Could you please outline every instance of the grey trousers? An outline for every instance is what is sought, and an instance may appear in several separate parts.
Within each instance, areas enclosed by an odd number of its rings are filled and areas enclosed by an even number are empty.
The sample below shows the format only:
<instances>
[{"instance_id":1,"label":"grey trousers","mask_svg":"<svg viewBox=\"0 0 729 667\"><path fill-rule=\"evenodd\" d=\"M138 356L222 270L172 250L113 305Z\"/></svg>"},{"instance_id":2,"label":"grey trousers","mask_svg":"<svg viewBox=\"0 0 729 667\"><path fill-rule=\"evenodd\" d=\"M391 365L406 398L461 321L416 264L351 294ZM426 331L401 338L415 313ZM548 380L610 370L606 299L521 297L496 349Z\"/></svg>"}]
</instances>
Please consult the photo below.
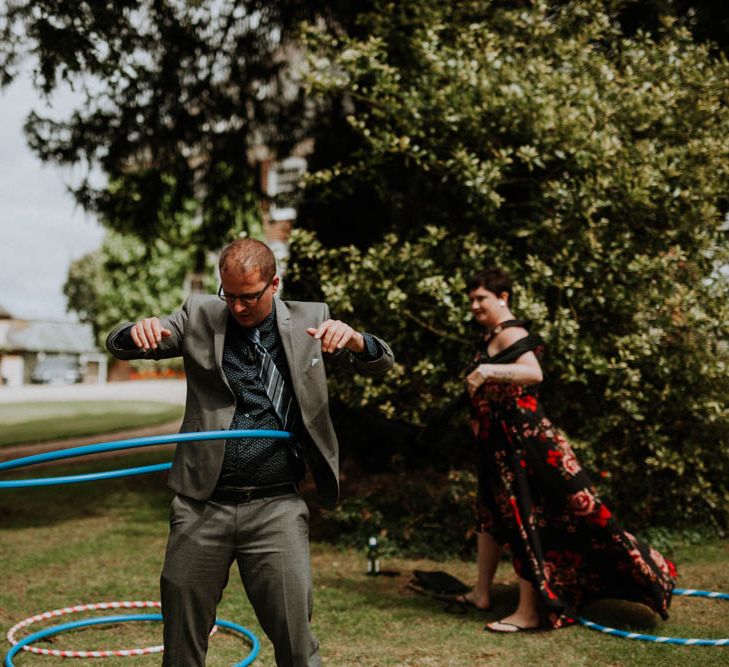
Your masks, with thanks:
<instances>
[{"instance_id":1,"label":"grey trousers","mask_svg":"<svg viewBox=\"0 0 729 667\"><path fill-rule=\"evenodd\" d=\"M161 579L161 591L164 643L163 665L171 667L202 667L205 663L209 633L214 625L215 611L229 578L230 567L235 559L246 592L263 630L273 643L277 666L282 667L320 667L319 645L310 629L313 600L308 538L308 508L299 495L293 494L242 503L199 501L178 494L172 501L169 538Z\"/></svg>"}]
</instances>

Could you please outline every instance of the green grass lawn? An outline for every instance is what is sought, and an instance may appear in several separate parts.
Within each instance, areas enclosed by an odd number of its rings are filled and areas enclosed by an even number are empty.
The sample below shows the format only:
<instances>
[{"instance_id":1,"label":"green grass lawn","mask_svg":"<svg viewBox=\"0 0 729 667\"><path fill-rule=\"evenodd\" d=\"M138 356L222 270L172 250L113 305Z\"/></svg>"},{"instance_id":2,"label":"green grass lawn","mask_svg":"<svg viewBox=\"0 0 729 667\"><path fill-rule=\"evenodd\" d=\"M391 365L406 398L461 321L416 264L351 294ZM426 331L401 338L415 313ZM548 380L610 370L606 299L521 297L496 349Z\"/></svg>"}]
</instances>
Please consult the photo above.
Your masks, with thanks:
<instances>
[{"instance_id":1,"label":"green grass lawn","mask_svg":"<svg viewBox=\"0 0 729 667\"><path fill-rule=\"evenodd\" d=\"M729 648L669 647L608 637L580 627L536 634L495 636L482 631L485 622L498 619L512 609L516 598L512 569L504 562L498 571L493 611L457 615L445 613L437 602L410 592L406 587L412 569L444 569L470 583L475 577L475 563L453 560L443 562L395 558L385 560L382 567L400 571L399 577L365 577L365 550L343 550L321 542L311 545L315 590L314 630L321 643L324 664L333 667L470 667L482 665L668 666L729 665ZM0 491L0 630L3 636L15 622L41 612L80 603L120 600L156 600L167 532L170 494L162 474L95 483ZM583 612L594 620L626 629L654 634L711 637L729 637L729 602L676 598L667 622L638 605L611 601L595 604ZM700 546L676 544L670 554L678 563L682 587L729 591L729 543L715 540ZM85 629L62 635L43 645L59 648L125 648L160 644L161 628L159 623L141 623ZM262 653L255 665L274 666L271 647L264 637L234 572L219 608L219 617L247 626L262 639ZM248 651L242 639L221 632L210 640L209 667L227 667L243 659ZM128 658L105 659L105 667L159 665L159 655ZM16 657L16 665L61 665L59 658L26 654ZM59 468L57 473L86 472L116 467L108 462ZM160 454L142 453L125 458L124 466L157 462Z\"/></svg>"},{"instance_id":2,"label":"green grass lawn","mask_svg":"<svg viewBox=\"0 0 729 667\"><path fill-rule=\"evenodd\" d=\"M86 436L165 423L181 418L183 407L159 402L137 401L79 401L77 402L37 402L0 404L0 446L19 444Z\"/></svg>"}]
</instances>

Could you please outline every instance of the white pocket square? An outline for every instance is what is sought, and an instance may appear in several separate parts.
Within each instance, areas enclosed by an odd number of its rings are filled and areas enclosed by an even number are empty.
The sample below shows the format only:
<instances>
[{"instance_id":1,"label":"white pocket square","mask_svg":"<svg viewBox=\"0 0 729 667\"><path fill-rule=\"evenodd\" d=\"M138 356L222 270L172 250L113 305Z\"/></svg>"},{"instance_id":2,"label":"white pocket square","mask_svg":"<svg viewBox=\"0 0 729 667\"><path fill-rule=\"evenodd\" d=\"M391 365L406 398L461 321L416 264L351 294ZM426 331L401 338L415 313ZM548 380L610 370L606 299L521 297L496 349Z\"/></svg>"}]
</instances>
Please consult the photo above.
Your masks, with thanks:
<instances>
[{"instance_id":1,"label":"white pocket square","mask_svg":"<svg viewBox=\"0 0 729 667\"><path fill-rule=\"evenodd\" d=\"M312 367L316 365L319 361L319 358L315 357L311 359L310 366L311 367Z\"/></svg>"}]
</instances>

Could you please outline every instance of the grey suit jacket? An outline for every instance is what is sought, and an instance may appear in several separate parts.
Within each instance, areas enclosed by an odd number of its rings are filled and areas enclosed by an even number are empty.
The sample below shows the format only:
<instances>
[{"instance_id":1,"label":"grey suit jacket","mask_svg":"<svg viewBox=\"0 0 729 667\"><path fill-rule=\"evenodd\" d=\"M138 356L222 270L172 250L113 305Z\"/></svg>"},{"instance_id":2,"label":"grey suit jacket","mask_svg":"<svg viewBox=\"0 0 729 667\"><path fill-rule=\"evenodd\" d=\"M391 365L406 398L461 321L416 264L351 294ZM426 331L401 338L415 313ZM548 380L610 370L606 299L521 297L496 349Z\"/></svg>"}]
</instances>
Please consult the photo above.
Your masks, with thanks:
<instances>
[{"instance_id":1,"label":"grey suit jacket","mask_svg":"<svg viewBox=\"0 0 729 667\"><path fill-rule=\"evenodd\" d=\"M171 331L173 335L163 338L157 350L123 350L114 345L117 334L132 323L126 322L116 327L107 337L106 348L118 359L161 359L182 356L187 380L186 406L181 432L224 430L229 429L235 410L235 398L222 369L222 359L228 312L226 305L215 296L193 295L187 299L180 311L160 318L162 325ZM284 301L275 298L276 320L291 375L294 393L301 412L303 425L310 441L304 443L305 457L314 477L324 507L335 506L339 493L339 467L338 444L329 413L326 372L320 343L305 332L308 327L316 327L330 317L327 305L323 303ZM175 492L201 500L210 496L218 480L224 457L225 440L178 443L168 483ZM384 341L377 339L384 352L380 358L367 363L348 353L340 356L348 357L359 372L372 375L384 374L395 363L392 351Z\"/></svg>"}]
</instances>

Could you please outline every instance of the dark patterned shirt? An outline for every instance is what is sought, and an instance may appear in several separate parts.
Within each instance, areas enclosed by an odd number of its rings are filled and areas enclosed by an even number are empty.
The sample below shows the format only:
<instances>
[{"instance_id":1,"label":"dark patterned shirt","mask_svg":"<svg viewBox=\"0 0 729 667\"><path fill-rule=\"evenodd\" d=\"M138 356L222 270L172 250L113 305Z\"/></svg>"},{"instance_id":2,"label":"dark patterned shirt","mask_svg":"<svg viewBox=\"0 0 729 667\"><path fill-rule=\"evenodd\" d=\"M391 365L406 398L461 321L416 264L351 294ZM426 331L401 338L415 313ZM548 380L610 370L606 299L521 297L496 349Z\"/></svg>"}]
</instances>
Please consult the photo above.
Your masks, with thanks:
<instances>
[{"instance_id":1,"label":"dark patterned shirt","mask_svg":"<svg viewBox=\"0 0 729 667\"><path fill-rule=\"evenodd\" d=\"M284 430L259 376L254 350L246 331L229 315L226 332L222 363L223 370L236 399L236 410L229 428L234 429ZM304 465L301 457L295 454L297 443L269 438L240 438L226 440L224 461L218 482L218 486L262 486L299 481L304 475ZM269 353L288 387L293 392L290 373L276 324L275 309L258 326L261 336L261 343ZM294 402L291 423L299 424L301 420L298 405Z\"/></svg>"}]
</instances>

